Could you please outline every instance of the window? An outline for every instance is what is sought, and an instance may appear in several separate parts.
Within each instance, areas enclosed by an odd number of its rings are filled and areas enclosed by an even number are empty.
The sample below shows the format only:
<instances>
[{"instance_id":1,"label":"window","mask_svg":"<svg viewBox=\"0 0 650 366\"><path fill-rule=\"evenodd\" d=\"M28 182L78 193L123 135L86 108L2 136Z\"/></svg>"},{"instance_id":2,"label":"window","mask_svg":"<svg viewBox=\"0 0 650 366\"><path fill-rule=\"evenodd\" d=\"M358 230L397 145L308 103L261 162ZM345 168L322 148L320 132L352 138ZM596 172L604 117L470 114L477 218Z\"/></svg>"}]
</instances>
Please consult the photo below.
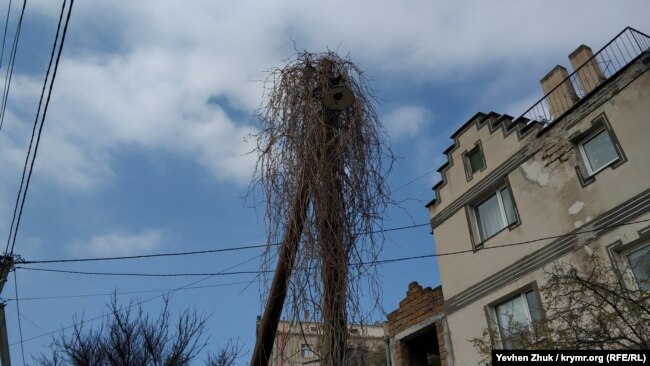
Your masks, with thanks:
<instances>
[{"instance_id":1,"label":"window","mask_svg":"<svg viewBox=\"0 0 650 366\"><path fill-rule=\"evenodd\" d=\"M312 345L306 344L302 344L301 346L300 353L301 357L306 358L311 358L315 355L313 350Z\"/></svg>"},{"instance_id":2,"label":"window","mask_svg":"<svg viewBox=\"0 0 650 366\"><path fill-rule=\"evenodd\" d=\"M467 181L471 180L474 174L485 169L486 165L485 160L480 141L478 141L473 148L469 151L464 152L462 158L465 166L465 170Z\"/></svg>"},{"instance_id":3,"label":"window","mask_svg":"<svg viewBox=\"0 0 650 366\"><path fill-rule=\"evenodd\" d=\"M509 226L517 222L517 217L508 187L502 187L482 202L475 206L475 216L480 238L482 242L493 236L504 228Z\"/></svg>"},{"instance_id":4,"label":"window","mask_svg":"<svg viewBox=\"0 0 650 366\"><path fill-rule=\"evenodd\" d=\"M632 251L631 251L626 255L629 267L638 287L645 290L650 291L650 244L643 247Z\"/></svg>"},{"instance_id":5,"label":"window","mask_svg":"<svg viewBox=\"0 0 650 366\"><path fill-rule=\"evenodd\" d=\"M607 251L612 262L615 271L622 285L631 290L640 289L650 291L650 227L642 229L639 233L639 238L629 243L623 244L621 240L618 240L607 247Z\"/></svg>"},{"instance_id":6,"label":"window","mask_svg":"<svg viewBox=\"0 0 650 366\"><path fill-rule=\"evenodd\" d=\"M483 153L479 146L477 146L467 154L467 159L468 165L472 174L482 170L485 166L484 158Z\"/></svg>"},{"instance_id":7,"label":"window","mask_svg":"<svg viewBox=\"0 0 650 366\"><path fill-rule=\"evenodd\" d=\"M596 174L608 167L615 169L625 163L627 159L620 143L605 114L603 113L592 120L591 125L584 131L577 130L568 138L575 146L578 163L575 169L582 188L596 181Z\"/></svg>"},{"instance_id":8,"label":"window","mask_svg":"<svg viewBox=\"0 0 650 366\"><path fill-rule=\"evenodd\" d=\"M520 293L494 306L494 310L503 349L516 349L520 347L524 337L531 337L534 333L533 325L541 320L541 310L536 293L532 290Z\"/></svg>"},{"instance_id":9,"label":"window","mask_svg":"<svg viewBox=\"0 0 650 366\"><path fill-rule=\"evenodd\" d=\"M617 151L608 131L604 129L593 134L579 144L579 147L584 163L590 176L605 168L619 159Z\"/></svg>"}]
</instances>

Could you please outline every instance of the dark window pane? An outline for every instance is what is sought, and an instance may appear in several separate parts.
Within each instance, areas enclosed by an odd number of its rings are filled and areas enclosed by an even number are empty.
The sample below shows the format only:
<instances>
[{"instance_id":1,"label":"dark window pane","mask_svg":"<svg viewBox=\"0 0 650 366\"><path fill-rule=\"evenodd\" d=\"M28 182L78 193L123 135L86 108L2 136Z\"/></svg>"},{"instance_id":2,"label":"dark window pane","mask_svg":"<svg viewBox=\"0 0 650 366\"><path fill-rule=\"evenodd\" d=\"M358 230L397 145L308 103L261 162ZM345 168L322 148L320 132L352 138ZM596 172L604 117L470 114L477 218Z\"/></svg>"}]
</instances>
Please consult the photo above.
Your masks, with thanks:
<instances>
[{"instance_id":1,"label":"dark window pane","mask_svg":"<svg viewBox=\"0 0 650 366\"><path fill-rule=\"evenodd\" d=\"M650 291L650 244L629 254L628 257L631 269L640 288Z\"/></svg>"},{"instance_id":2,"label":"dark window pane","mask_svg":"<svg viewBox=\"0 0 650 366\"><path fill-rule=\"evenodd\" d=\"M468 153L467 157L472 173L479 171L484 168L485 165L482 150L479 148L475 148L474 150L469 153Z\"/></svg>"},{"instance_id":3,"label":"dark window pane","mask_svg":"<svg viewBox=\"0 0 650 366\"><path fill-rule=\"evenodd\" d=\"M532 321L535 322L539 322L541 319L541 310L539 304L537 300L537 297L533 291L528 291L530 292L526 293L526 297Z\"/></svg>"}]
</instances>

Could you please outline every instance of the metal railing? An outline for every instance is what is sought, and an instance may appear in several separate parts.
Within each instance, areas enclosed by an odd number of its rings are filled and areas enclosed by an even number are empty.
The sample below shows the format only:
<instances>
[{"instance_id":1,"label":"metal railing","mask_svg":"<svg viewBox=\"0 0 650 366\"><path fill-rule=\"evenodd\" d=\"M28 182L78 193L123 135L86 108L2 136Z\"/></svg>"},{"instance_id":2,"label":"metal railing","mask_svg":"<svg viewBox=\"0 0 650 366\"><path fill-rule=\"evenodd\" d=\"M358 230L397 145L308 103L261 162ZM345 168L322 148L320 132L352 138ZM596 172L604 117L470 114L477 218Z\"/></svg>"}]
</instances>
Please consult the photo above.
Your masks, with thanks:
<instances>
[{"instance_id":1,"label":"metal railing","mask_svg":"<svg viewBox=\"0 0 650 366\"><path fill-rule=\"evenodd\" d=\"M561 116L577 102L603 82L650 48L650 36L645 34L630 27L627 27L578 68L550 91L519 117L515 121L522 120L528 123L537 122L547 125Z\"/></svg>"}]
</instances>

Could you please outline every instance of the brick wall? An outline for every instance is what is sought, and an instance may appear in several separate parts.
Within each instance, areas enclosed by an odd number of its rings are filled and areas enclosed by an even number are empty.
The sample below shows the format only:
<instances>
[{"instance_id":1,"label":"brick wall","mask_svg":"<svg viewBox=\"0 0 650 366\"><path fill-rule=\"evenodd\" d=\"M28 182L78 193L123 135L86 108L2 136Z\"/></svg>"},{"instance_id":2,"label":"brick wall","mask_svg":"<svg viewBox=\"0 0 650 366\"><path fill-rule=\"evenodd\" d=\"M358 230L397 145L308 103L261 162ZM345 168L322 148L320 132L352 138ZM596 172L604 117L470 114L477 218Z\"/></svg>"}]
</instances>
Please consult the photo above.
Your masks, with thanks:
<instances>
[{"instance_id":1,"label":"brick wall","mask_svg":"<svg viewBox=\"0 0 650 366\"><path fill-rule=\"evenodd\" d=\"M416 282L411 282L409 286L406 296L399 304L399 308L388 315L388 334L390 338L393 352L394 366L404 366L411 365L410 357L408 348L404 340L394 338L399 334L410 329L415 331L424 325L428 328L432 326L427 324L436 319L433 323L436 333L440 358L443 366L451 366L448 362L448 354L444 335L445 328L443 312L444 300L441 286L434 289L429 287L423 288Z\"/></svg>"},{"instance_id":2,"label":"brick wall","mask_svg":"<svg viewBox=\"0 0 650 366\"><path fill-rule=\"evenodd\" d=\"M570 143L568 138L569 136L567 132L576 124L584 119L590 113L601 105L609 101L617 94L647 70L647 67L642 62L633 63L619 71L620 75L617 79L612 78L605 84L595 89L593 93L579 101L570 111L554 122L557 125L547 131L543 137L531 141L532 149L538 149L539 159L543 163L544 167L553 168L567 161L575 162L575 153L574 144ZM628 70L623 73L623 70Z\"/></svg>"}]
</instances>

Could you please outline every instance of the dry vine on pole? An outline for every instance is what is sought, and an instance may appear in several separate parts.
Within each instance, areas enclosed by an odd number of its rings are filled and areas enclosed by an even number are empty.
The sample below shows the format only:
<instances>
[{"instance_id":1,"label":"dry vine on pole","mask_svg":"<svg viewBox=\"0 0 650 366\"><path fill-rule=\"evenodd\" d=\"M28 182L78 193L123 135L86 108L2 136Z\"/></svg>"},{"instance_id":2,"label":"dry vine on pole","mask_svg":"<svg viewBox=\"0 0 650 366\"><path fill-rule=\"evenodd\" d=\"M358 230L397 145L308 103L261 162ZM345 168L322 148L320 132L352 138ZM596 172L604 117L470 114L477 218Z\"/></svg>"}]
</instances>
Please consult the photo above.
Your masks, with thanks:
<instances>
[{"instance_id":1,"label":"dry vine on pole","mask_svg":"<svg viewBox=\"0 0 650 366\"><path fill-rule=\"evenodd\" d=\"M292 319L320 324L320 343L315 350L323 365L345 365L348 356L347 327L348 322L363 323L370 309L360 304L362 291L364 300L373 299L371 307L378 307L379 292L374 265L370 264L376 259L382 246L381 235L368 233L381 229L383 215L391 202L385 179L393 160L390 150L382 141L383 128L373 105L374 97L361 70L347 58L342 58L332 52L317 54L304 52L297 54L284 68L272 70L267 84L265 104L259 116L262 126L257 138L258 163L252 186L261 188L262 199L266 206L267 238L269 244L282 242L276 274L268 303L274 302L274 283L280 281L279 287L288 288L289 302L284 314ZM270 266L275 246L268 245L266 266ZM284 275L278 281L278 275L282 270Z\"/></svg>"}]
</instances>

